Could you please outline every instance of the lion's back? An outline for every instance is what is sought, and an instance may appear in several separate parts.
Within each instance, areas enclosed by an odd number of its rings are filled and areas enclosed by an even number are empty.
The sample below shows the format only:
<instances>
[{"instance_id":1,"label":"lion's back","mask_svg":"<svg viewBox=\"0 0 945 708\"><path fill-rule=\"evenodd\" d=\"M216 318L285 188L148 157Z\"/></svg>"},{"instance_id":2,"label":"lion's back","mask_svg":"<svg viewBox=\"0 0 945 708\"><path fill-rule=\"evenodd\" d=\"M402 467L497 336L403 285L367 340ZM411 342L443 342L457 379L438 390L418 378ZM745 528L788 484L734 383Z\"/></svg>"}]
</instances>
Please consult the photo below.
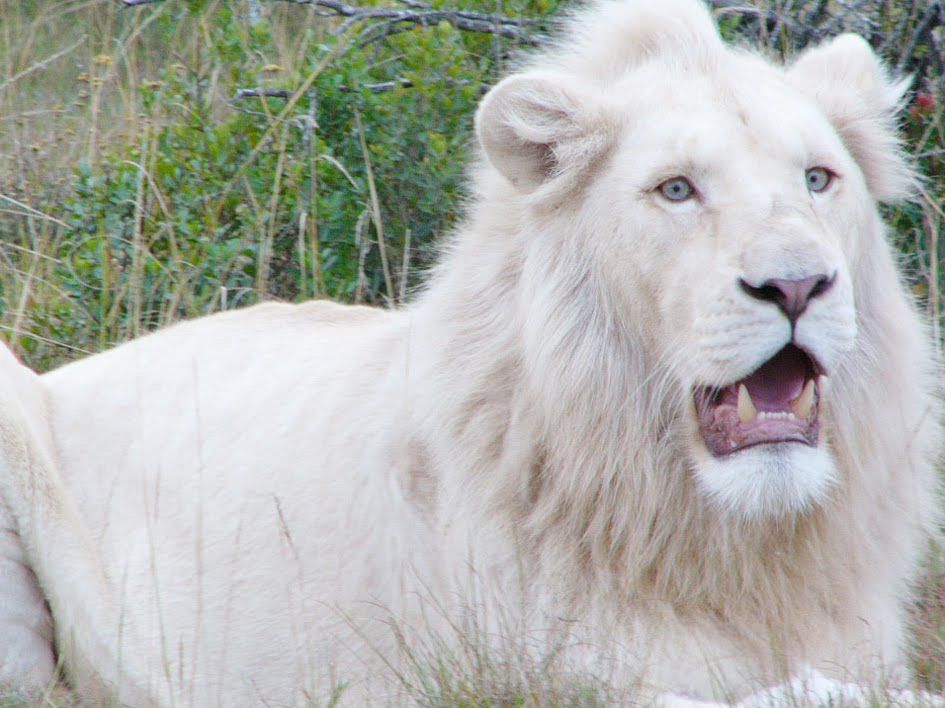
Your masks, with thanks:
<instances>
[{"instance_id":1,"label":"lion's back","mask_svg":"<svg viewBox=\"0 0 945 708\"><path fill-rule=\"evenodd\" d=\"M49 397L53 432L61 450L67 482L73 474L84 483L107 473L108 466L142 470L145 465L167 477L176 474L174 460L189 461L204 458L204 464L224 466L228 485L250 475L256 459L264 455L278 461L282 443L343 434L343 410L366 408L366 425L375 395L384 387L391 361L398 356L406 314L323 302L294 305L271 303L184 322L41 376ZM79 465L82 450L94 450L87 463L101 467L101 473ZM240 457L252 445L253 455ZM89 505L102 499L91 494Z\"/></svg>"},{"instance_id":2,"label":"lion's back","mask_svg":"<svg viewBox=\"0 0 945 708\"><path fill-rule=\"evenodd\" d=\"M407 513L381 496L389 469L364 459L365 440L383 450L386 441L385 402L395 398L398 378L388 372L401 365L400 344L407 314L324 302L295 305L269 304L186 322L43 376L49 396L52 426L62 477L99 547L111 580L134 607L127 613L140 621L128 634L139 638L127 651L158 652L163 642L181 643L198 653L181 659L204 676L232 675L232 666L256 667L259 642L291 656L302 640L309 655L328 662L332 636L297 637L298 622L330 625L337 619L324 605L300 608L295 594L301 582L313 596L344 600L345 583L361 584L362 573L370 572L353 537L371 516ZM276 673L266 672L273 696L305 683L297 665L279 664ZM190 639L195 626L222 628L222 634L203 638L209 651L197 652ZM202 685L199 690L208 703L248 688ZM149 603L155 585L176 602L162 609ZM233 624L228 608L236 607L243 618L267 618L255 633L252 621ZM317 566L300 567L298 558L319 558ZM109 561L122 558L120 568Z\"/></svg>"}]
</instances>

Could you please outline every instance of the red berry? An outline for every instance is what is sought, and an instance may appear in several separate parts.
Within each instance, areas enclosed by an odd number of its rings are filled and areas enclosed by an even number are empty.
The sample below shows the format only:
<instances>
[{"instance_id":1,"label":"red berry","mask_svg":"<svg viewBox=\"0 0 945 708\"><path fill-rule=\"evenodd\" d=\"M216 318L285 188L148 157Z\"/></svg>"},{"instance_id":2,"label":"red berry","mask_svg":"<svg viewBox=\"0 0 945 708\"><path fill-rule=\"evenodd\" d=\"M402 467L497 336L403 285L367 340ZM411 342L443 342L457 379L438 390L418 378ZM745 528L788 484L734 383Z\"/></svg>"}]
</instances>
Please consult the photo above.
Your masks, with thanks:
<instances>
[{"instance_id":1,"label":"red berry","mask_svg":"<svg viewBox=\"0 0 945 708\"><path fill-rule=\"evenodd\" d=\"M932 111L936 106L936 100L933 94L926 92L917 92L915 103L918 108L923 111Z\"/></svg>"}]
</instances>

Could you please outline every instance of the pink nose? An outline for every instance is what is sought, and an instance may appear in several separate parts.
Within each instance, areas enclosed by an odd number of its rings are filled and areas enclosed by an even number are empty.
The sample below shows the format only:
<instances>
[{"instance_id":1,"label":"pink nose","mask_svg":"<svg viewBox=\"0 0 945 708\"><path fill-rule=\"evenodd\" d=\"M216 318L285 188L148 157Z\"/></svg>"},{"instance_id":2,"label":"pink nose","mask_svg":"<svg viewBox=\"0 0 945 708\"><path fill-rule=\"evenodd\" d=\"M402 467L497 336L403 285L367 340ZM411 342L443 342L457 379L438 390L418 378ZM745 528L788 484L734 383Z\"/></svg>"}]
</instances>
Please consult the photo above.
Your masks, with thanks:
<instances>
[{"instance_id":1,"label":"pink nose","mask_svg":"<svg viewBox=\"0 0 945 708\"><path fill-rule=\"evenodd\" d=\"M797 280L775 278L764 281L760 286L753 286L744 279L740 279L741 288L750 296L759 300L775 303L784 313L793 325L800 316L806 309L810 301L827 292L832 287L837 273L831 276L820 274Z\"/></svg>"}]
</instances>

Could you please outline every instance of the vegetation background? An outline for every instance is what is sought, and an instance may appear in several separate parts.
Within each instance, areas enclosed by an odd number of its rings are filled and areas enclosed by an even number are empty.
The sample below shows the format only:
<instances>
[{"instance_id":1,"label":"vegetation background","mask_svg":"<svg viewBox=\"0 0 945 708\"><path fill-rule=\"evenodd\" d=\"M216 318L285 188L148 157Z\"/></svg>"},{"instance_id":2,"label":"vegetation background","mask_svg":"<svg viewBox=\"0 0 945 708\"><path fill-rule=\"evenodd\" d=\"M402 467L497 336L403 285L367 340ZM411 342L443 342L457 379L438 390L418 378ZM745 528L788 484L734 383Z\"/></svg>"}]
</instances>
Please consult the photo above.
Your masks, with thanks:
<instances>
[{"instance_id":1,"label":"vegetation background","mask_svg":"<svg viewBox=\"0 0 945 708\"><path fill-rule=\"evenodd\" d=\"M435 256L437 240L461 217L464 173L476 103L520 50L545 42L567 0L362 0L355 6L336 0L0 0L0 335L30 365L42 371L176 320L274 298L289 300L322 297L387 306L405 302ZM912 73L914 80L901 132L917 167L927 178L916 201L886 209L912 287L939 335L942 323L945 210L945 8L940 0L711 0L725 34L789 59L799 48L846 30L862 32L898 73ZM941 550L931 548L928 575L915 610L915 663L920 685L940 692L945 684L945 566Z\"/></svg>"}]
</instances>

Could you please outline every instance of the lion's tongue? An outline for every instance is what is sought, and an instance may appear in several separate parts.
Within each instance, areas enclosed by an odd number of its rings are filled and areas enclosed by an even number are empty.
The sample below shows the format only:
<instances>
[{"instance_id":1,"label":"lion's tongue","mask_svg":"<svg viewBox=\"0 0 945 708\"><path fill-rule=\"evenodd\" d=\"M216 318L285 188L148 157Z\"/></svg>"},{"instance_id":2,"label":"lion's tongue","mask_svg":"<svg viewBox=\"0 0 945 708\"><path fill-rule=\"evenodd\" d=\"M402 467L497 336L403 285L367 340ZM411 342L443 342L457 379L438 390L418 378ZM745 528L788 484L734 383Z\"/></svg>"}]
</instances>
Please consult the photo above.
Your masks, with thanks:
<instances>
[{"instance_id":1,"label":"lion's tongue","mask_svg":"<svg viewBox=\"0 0 945 708\"><path fill-rule=\"evenodd\" d=\"M809 374L809 359L797 348L787 347L752 374L741 382L746 386L756 408L760 411L789 411L791 402L801 394Z\"/></svg>"}]
</instances>

